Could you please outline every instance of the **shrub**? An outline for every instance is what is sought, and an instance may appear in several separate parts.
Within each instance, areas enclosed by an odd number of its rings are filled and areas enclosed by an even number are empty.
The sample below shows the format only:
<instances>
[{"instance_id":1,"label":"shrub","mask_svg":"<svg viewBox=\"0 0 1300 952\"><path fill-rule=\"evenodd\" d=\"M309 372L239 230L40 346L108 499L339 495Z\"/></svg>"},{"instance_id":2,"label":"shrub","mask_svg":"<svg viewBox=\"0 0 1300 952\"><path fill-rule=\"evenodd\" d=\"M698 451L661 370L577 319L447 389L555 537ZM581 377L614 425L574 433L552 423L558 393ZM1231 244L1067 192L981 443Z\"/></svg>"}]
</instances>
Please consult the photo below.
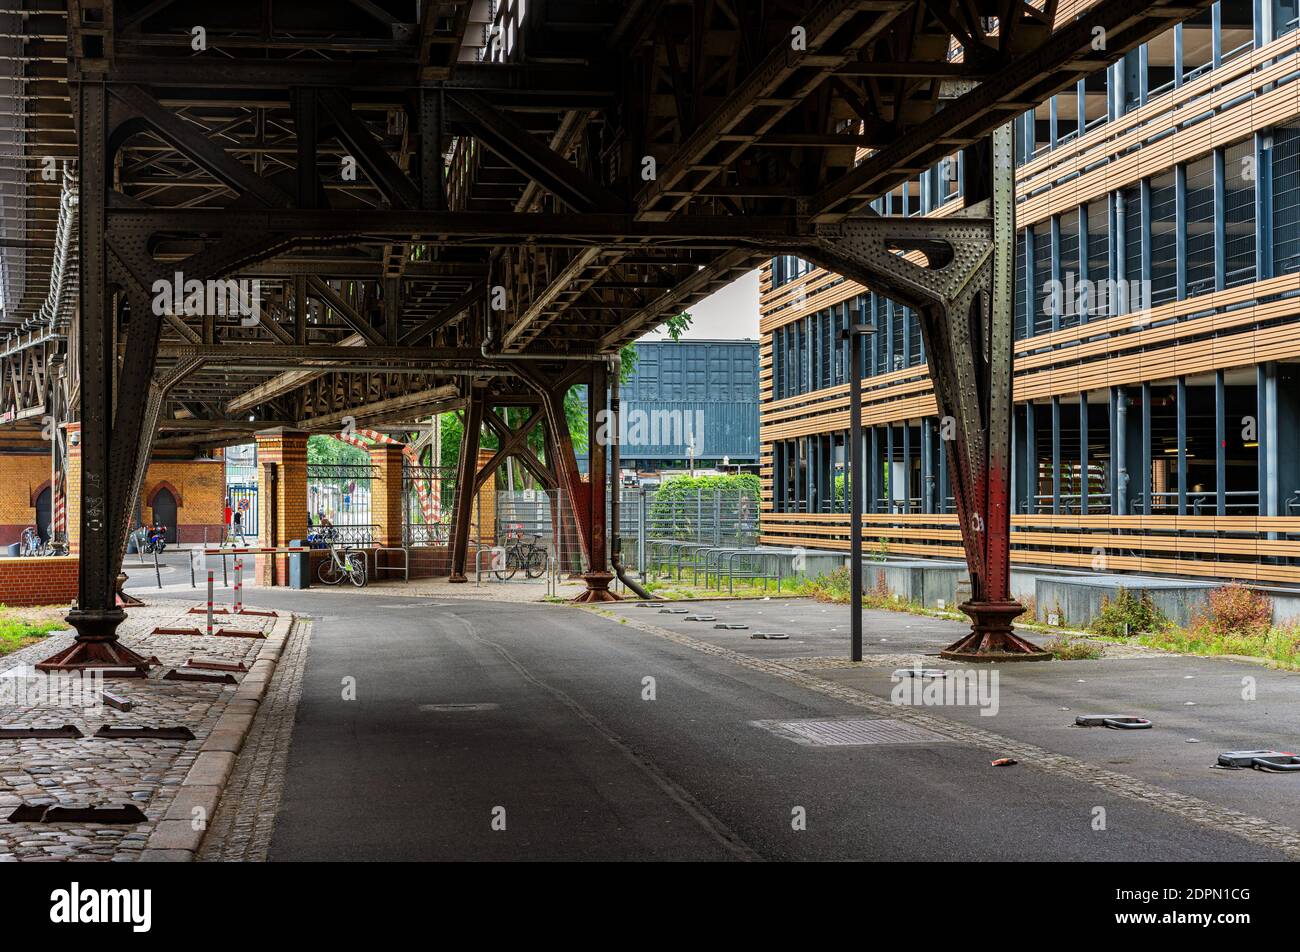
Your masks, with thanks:
<instances>
[{"instance_id":1,"label":"shrub","mask_svg":"<svg viewBox=\"0 0 1300 952\"><path fill-rule=\"evenodd\" d=\"M1272 622L1272 604L1268 597L1243 585L1232 583L1209 591L1206 606L1194 613L1190 628L1193 635L1199 638L1215 636L1224 639L1232 639L1249 642L1258 640L1268 633Z\"/></svg>"},{"instance_id":2,"label":"shrub","mask_svg":"<svg viewBox=\"0 0 1300 952\"><path fill-rule=\"evenodd\" d=\"M1097 634L1118 637L1158 631L1167 624L1167 618L1156 608L1148 593L1143 593L1140 598L1121 586L1114 600L1103 596L1101 610L1088 629Z\"/></svg>"}]
</instances>

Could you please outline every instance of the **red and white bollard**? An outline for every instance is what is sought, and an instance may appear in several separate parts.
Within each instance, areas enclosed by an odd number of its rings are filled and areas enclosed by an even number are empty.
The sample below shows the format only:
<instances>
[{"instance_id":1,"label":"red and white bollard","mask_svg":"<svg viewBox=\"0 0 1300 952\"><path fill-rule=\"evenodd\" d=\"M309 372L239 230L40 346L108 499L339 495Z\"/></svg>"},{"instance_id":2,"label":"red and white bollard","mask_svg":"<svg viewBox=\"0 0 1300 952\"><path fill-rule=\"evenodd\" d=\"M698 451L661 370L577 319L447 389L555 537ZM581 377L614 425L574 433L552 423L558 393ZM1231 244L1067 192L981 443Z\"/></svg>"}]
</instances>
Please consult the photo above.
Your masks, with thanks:
<instances>
[{"instance_id":1,"label":"red and white bollard","mask_svg":"<svg viewBox=\"0 0 1300 952\"><path fill-rule=\"evenodd\" d=\"M207 619L206 634L212 637L214 630L213 608L214 606L214 574L212 570L207 571Z\"/></svg>"},{"instance_id":2,"label":"red and white bollard","mask_svg":"<svg viewBox=\"0 0 1300 952\"><path fill-rule=\"evenodd\" d=\"M243 564L242 557L235 559L234 566L235 581L234 584L234 597L233 614L240 614L243 608L242 597L242 574Z\"/></svg>"}]
</instances>

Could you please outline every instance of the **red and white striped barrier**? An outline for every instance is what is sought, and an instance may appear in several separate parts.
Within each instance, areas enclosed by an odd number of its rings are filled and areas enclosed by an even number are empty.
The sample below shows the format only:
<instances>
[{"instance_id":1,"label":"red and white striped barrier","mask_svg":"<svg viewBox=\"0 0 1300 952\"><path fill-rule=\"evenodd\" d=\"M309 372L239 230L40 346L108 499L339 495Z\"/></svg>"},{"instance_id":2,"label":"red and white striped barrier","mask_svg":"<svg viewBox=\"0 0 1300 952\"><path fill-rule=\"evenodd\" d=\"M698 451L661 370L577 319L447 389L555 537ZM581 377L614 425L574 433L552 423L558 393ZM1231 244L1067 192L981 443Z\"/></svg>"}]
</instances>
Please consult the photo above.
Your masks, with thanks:
<instances>
[{"instance_id":1,"label":"red and white striped barrier","mask_svg":"<svg viewBox=\"0 0 1300 952\"><path fill-rule=\"evenodd\" d=\"M214 605L214 573L210 569L207 573L207 605L206 634L212 637L214 629L213 613Z\"/></svg>"},{"instance_id":2,"label":"red and white striped barrier","mask_svg":"<svg viewBox=\"0 0 1300 952\"><path fill-rule=\"evenodd\" d=\"M427 486L423 480L417 481L416 488L417 496L425 523L430 524L440 521L441 517L438 478L434 477ZM364 440L377 444L394 444L398 442L385 434L369 429L359 429L356 436L346 433L339 435L339 440L367 451L371 445ZM418 466L418 454L408 443L403 450L403 458L414 467Z\"/></svg>"},{"instance_id":3,"label":"red and white striped barrier","mask_svg":"<svg viewBox=\"0 0 1300 952\"><path fill-rule=\"evenodd\" d=\"M235 579L234 588L234 599L233 614L239 614L243 611L242 591L243 559L235 559L234 566Z\"/></svg>"},{"instance_id":4,"label":"red and white striped barrier","mask_svg":"<svg viewBox=\"0 0 1300 952\"><path fill-rule=\"evenodd\" d=\"M205 555L243 555L252 554L259 555L299 553L313 551L309 546L284 546L280 547L251 547L229 548L204 548L200 551Z\"/></svg>"}]
</instances>

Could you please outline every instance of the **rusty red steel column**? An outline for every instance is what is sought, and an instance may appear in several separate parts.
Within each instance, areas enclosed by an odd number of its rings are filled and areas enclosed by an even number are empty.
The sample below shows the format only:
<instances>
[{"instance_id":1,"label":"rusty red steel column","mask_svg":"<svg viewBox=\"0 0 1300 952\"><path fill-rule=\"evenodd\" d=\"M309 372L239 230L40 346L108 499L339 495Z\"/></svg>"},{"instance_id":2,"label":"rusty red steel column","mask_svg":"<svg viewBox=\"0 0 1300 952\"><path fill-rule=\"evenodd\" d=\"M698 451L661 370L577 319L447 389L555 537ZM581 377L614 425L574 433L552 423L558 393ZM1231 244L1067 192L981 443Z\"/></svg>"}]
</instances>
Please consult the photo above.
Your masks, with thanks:
<instances>
[{"instance_id":1,"label":"rusty red steel column","mask_svg":"<svg viewBox=\"0 0 1300 952\"><path fill-rule=\"evenodd\" d=\"M609 570L607 526L608 444L608 364L592 363L588 393L589 496L588 543L589 568L584 577L588 589L574 600L583 602L618 601L619 597L608 589L614 577Z\"/></svg>"},{"instance_id":2,"label":"rusty red steel column","mask_svg":"<svg viewBox=\"0 0 1300 952\"><path fill-rule=\"evenodd\" d=\"M1010 521L1009 489L1010 424L1012 405L1014 274L1014 171L1011 127L1007 124L968 152L966 207L942 218L873 216L817 224L814 242L800 249L810 260L915 309L921 326L958 517L971 584L971 599L959 606L972 620L972 632L941 652L943 657L965 661L1041 660L1052 656L1013 633L1013 620L1024 611L1009 593Z\"/></svg>"},{"instance_id":3,"label":"rusty red steel column","mask_svg":"<svg viewBox=\"0 0 1300 952\"><path fill-rule=\"evenodd\" d=\"M465 571L470 523L476 494L477 461L486 396L481 389L472 392L466 404L456 488L456 503L454 512L451 545L449 583L467 583Z\"/></svg>"},{"instance_id":4,"label":"rusty red steel column","mask_svg":"<svg viewBox=\"0 0 1300 952\"><path fill-rule=\"evenodd\" d=\"M514 369L541 398L546 413L547 451L555 457L548 461L562 492L567 494L576 525L579 544L586 567L583 577L587 584L587 589L573 600L580 602L597 602L622 600L608 589L613 577L608 568L605 495L606 446L597 438L606 416L599 412L606 404L608 366L603 362L584 363L580 366L564 371L554 377L536 368L520 367ZM565 397L571 387L585 379L589 387L589 481L583 481L578 471L576 455L564 408Z\"/></svg>"},{"instance_id":5,"label":"rusty red steel column","mask_svg":"<svg viewBox=\"0 0 1300 952\"><path fill-rule=\"evenodd\" d=\"M980 549L982 573L971 564L971 599L958 607L972 618L972 632L941 651L939 656L953 660L976 661L1048 660L1052 655L1014 633L1013 622L1025 609L1010 595L1010 490L1011 419L1013 414L1015 250L1014 139L1011 126L1006 124L977 147L985 175L980 176L986 190L979 197L988 202L993 227L988 289L976 299L975 343L972 368L982 424L982 452L970 461L968 511L958 511L968 550ZM961 314L949 314L948 319L962 320Z\"/></svg>"}]
</instances>

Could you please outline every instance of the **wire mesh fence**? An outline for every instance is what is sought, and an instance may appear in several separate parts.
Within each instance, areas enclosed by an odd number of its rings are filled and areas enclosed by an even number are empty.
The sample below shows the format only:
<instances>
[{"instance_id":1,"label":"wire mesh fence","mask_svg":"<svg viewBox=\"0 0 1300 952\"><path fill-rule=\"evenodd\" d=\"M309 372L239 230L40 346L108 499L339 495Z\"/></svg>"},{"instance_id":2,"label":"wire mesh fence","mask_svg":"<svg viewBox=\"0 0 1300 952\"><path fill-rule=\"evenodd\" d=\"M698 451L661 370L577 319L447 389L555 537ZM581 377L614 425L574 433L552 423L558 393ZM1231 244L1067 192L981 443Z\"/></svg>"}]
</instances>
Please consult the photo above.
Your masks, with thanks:
<instances>
[{"instance_id":1,"label":"wire mesh fence","mask_svg":"<svg viewBox=\"0 0 1300 952\"><path fill-rule=\"evenodd\" d=\"M670 486L621 490L619 535L621 542L621 560L625 566L645 575L654 556L654 549L672 543L698 546L747 548L756 546L759 532L759 500L756 492L705 488L678 489Z\"/></svg>"}]
</instances>

